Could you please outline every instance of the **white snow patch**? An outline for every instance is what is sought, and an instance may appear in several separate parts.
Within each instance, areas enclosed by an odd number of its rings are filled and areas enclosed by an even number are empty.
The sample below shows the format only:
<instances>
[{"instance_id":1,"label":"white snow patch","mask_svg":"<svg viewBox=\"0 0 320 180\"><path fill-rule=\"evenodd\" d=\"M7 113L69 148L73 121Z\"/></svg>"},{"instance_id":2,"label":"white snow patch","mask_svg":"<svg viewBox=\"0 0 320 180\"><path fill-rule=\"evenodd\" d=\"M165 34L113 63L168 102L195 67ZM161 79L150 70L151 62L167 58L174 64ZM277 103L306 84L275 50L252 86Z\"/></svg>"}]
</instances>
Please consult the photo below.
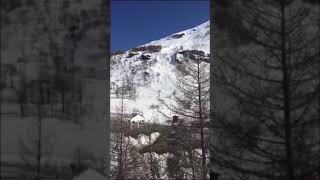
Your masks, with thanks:
<instances>
[{"instance_id":1,"label":"white snow patch","mask_svg":"<svg viewBox=\"0 0 320 180\"><path fill-rule=\"evenodd\" d=\"M148 145L153 144L160 135L160 133L158 132L154 132L149 136L142 134L138 135L138 138L136 139L132 137L129 137L129 138L133 145L139 149L140 149Z\"/></svg>"}]
</instances>

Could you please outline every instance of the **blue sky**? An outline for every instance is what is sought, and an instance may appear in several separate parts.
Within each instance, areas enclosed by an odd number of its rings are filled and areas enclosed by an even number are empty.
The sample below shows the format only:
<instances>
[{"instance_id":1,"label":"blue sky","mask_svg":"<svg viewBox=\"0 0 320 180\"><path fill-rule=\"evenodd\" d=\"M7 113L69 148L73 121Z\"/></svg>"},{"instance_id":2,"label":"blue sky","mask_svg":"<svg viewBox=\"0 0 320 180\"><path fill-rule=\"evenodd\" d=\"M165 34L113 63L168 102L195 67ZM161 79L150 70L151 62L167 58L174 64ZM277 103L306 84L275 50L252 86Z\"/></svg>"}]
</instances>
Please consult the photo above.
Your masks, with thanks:
<instances>
[{"instance_id":1,"label":"blue sky","mask_svg":"<svg viewBox=\"0 0 320 180\"><path fill-rule=\"evenodd\" d=\"M111 3L111 51L120 50L126 50L151 41L156 40L176 32L191 28L209 20L210 16L210 5L209 1L194 1L187 0L183 1L140 1L138 0L134 1L112 0Z\"/></svg>"}]
</instances>

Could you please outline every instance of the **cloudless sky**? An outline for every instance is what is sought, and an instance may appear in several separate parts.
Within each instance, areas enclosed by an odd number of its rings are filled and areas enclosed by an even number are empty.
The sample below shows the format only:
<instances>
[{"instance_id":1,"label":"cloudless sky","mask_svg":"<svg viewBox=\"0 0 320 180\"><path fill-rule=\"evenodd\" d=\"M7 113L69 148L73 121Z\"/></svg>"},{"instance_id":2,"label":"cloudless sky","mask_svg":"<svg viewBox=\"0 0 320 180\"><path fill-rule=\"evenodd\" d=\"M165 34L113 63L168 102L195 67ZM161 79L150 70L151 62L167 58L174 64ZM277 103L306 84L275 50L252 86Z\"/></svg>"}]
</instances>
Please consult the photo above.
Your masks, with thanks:
<instances>
[{"instance_id":1,"label":"cloudless sky","mask_svg":"<svg viewBox=\"0 0 320 180\"><path fill-rule=\"evenodd\" d=\"M205 1L194 0L194 1L187 0L183 1L141 1L137 0L135 1L111 0L111 30L110 34L111 40L111 51L120 50L127 50L137 46L142 45L151 41L156 40L177 32L192 28L210 19L210 5L209 0Z\"/></svg>"}]
</instances>

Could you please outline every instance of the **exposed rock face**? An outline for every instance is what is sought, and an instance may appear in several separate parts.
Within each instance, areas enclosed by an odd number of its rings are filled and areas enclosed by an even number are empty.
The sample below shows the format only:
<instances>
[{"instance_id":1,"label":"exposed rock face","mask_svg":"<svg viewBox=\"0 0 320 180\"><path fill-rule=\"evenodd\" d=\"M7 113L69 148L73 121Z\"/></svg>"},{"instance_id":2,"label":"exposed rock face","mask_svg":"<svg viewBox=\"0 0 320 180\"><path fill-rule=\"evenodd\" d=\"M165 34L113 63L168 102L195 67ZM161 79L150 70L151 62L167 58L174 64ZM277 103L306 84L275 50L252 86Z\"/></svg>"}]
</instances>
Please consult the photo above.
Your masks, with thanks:
<instances>
[{"instance_id":1,"label":"exposed rock face","mask_svg":"<svg viewBox=\"0 0 320 180\"><path fill-rule=\"evenodd\" d=\"M175 34L171 36L172 38L177 39L182 37L186 34L183 33L179 33L181 34Z\"/></svg>"}]
</instances>

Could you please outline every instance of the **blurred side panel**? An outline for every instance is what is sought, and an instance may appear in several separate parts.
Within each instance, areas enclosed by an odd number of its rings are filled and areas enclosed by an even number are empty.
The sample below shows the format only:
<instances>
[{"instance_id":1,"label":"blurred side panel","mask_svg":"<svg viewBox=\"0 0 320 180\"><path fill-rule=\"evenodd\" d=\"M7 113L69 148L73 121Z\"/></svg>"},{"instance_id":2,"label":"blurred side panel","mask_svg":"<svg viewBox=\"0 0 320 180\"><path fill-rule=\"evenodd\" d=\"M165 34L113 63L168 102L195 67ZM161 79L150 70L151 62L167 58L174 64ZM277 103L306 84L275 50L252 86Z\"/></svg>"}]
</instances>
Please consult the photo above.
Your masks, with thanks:
<instances>
[{"instance_id":1,"label":"blurred side panel","mask_svg":"<svg viewBox=\"0 0 320 180\"><path fill-rule=\"evenodd\" d=\"M109 111L108 87L109 81L109 1L101 0L59 0L55 1L41 0L1 0L1 7L1 142L1 179L17 178L15 179L69 179L82 173L95 174L101 176L107 176L109 167L108 163Z\"/></svg>"}]
</instances>

